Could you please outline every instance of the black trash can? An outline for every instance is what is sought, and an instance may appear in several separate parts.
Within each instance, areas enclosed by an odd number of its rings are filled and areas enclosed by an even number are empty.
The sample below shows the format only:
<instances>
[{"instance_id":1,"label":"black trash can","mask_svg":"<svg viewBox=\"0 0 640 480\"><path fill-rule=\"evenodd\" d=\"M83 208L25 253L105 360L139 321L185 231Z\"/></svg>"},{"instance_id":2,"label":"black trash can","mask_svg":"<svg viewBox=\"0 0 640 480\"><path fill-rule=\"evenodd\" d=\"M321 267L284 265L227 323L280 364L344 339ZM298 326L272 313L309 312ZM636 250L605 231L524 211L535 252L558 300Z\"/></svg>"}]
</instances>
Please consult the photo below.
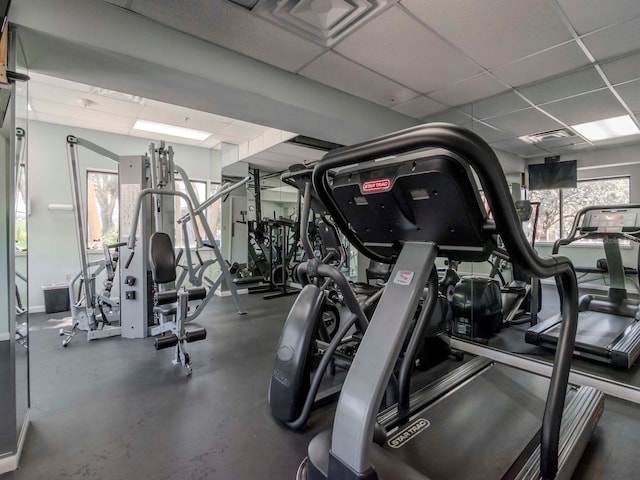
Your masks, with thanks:
<instances>
[{"instance_id":1,"label":"black trash can","mask_svg":"<svg viewBox=\"0 0 640 480\"><path fill-rule=\"evenodd\" d=\"M68 284L58 284L54 285L48 285L42 286L44 296L45 308L45 313L49 314L52 313L65 312L70 310L70 302L68 290L69 286Z\"/></svg>"}]
</instances>

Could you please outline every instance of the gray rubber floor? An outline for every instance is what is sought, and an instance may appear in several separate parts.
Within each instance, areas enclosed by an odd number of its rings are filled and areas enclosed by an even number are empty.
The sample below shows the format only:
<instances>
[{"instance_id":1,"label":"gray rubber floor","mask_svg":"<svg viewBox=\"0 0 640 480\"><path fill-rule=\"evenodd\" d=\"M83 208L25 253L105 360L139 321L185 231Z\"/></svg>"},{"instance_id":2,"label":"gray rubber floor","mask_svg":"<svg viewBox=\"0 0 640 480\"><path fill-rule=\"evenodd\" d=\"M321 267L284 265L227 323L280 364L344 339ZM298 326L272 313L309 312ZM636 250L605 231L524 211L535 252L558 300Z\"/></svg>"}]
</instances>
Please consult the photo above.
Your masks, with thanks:
<instances>
[{"instance_id":1,"label":"gray rubber floor","mask_svg":"<svg viewBox=\"0 0 640 480\"><path fill-rule=\"evenodd\" d=\"M61 346L57 331L65 314L33 315L31 337L32 419L19 470L0 477L4 480L57 479L293 479L310 439L330 424L334 407L329 406L315 412L305 432L293 432L279 425L270 416L266 396L276 343L287 312L295 296L265 302L260 295L243 296L249 314L239 317L230 298L215 299L199 321L208 331L207 340L189 345L193 361L193 377L185 378L183 370L170 364L170 350L155 352L152 339L130 340L114 338L89 343L79 334L66 349ZM602 421L574 479L636 478L640 467L640 457L635 452L640 432L640 407L609 398Z\"/></svg>"}]
</instances>

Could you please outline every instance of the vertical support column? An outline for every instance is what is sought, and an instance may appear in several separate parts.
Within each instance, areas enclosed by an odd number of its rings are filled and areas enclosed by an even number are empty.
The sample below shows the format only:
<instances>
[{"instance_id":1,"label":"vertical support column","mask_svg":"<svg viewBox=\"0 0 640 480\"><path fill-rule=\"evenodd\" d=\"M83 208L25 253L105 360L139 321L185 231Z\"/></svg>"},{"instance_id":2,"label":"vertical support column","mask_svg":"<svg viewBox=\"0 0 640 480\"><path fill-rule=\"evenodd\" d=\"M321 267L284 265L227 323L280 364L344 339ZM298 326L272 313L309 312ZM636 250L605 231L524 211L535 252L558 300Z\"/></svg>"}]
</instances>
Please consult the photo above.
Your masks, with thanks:
<instances>
[{"instance_id":1,"label":"vertical support column","mask_svg":"<svg viewBox=\"0 0 640 480\"><path fill-rule=\"evenodd\" d=\"M146 196L142 203L136 236L136 242L132 257L120 258L120 302L121 336L127 338L143 338L148 336L148 327L152 324L153 318L152 314L153 299L150 293L152 285L148 268L148 246L149 238L153 230L150 196ZM148 177L147 158L142 156L121 157L119 161L120 217L120 242L127 242L134 218L136 202L139 194L147 185Z\"/></svg>"}]
</instances>

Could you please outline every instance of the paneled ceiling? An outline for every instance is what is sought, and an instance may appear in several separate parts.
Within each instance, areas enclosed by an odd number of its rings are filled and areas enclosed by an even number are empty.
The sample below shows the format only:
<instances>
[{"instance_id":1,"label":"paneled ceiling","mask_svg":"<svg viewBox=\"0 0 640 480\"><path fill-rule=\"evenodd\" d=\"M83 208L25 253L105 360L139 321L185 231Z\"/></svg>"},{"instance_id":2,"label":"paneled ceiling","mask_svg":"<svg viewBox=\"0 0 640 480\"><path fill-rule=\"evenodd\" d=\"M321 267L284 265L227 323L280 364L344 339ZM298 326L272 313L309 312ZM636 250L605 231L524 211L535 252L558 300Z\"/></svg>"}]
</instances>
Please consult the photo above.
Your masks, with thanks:
<instances>
[{"instance_id":1,"label":"paneled ceiling","mask_svg":"<svg viewBox=\"0 0 640 480\"><path fill-rule=\"evenodd\" d=\"M422 121L449 121L474 129L494 147L527 158L640 142L640 134L594 143L577 134L572 125L628 114L638 124L640 105L640 0L557 0L319 0L107 0L111 3L170 27L367 100ZM316 27L338 25L341 18L371 7L373 15L360 17L351 29L338 30L336 35L322 39L300 28L301 21ZM569 136L530 143L517 137L568 128Z\"/></svg>"},{"instance_id":2,"label":"paneled ceiling","mask_svg":"<svg viewBox=\"0 0 640 480\"><path fill-rule=\"evenodd\" d=\"M447 121L471 128L496 148L526 158L557 155L640 142L640 134L592 143L572 129L571 125L627 114L640 126L640 1L636 0L424 0L90 0L99 4L110 4L179 31L274 66L285 71L354 96L403 115L408 122ZM212 137L202 142L173 138L167 140L210 148L221 141L239 144L255 141L268 127L208 113L32 73L29 93L33 119L147 137L151 135L131 129L137 118L213 132ZM312 159L319 151L300 151L296 157L286 145L253 156L247 160L271 171L286 165ZM556 131L533 143L519 137Z\"/></svg>"}]
</instances>

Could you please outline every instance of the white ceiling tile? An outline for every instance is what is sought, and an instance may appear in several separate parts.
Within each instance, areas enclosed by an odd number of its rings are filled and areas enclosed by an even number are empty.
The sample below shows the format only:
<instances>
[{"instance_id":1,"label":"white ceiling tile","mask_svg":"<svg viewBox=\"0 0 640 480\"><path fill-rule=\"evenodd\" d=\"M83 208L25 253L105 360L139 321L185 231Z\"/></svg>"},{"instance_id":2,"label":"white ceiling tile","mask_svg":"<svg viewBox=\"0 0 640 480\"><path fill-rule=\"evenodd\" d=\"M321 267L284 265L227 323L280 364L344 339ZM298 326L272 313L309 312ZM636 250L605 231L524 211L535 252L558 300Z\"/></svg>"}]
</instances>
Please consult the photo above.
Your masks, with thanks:
<instances>
[{"instance_id":1,"label":"white ceiling tile","mask_svg":"<svg viewBox=\"0 0 640 480\"><path fill-rule=\"evenodd\" d=\"M497 141L502 140L513 137L512 133L502 130L498 128L494 128L479 122L470 122L462 125L464 127L472 131L478 135L488 143Z\"/></svg>"},{"instance_id":2,"label":"white ceiling tile","mask_svg":"<svg viewBox=\"0 0 640 480\"><path fill-rule=\"evenodd\" d=\"M633 55L627 56L605 63L601 64L601 68L609 80L613 85L623 82L640 78L640 53L638 53Z\"/></svg>"},{"instance_id":3,"label":"white ceiling tile","mask_svg":"<svg viewBox=\"0 0 640 480\"><path fill-rule=\"evenodd\" d=\"M600 89L606 87L605 83L594 67L588 67L588 68L530 86L519 90L523 95L535 104L541 104Z\"/></svg>"},{"instance_id":4,"label":"white ceiling tile","mask_svg":"<svg viewBox=\"0 0 640 480\"><path fill-rule=\"evenodd\" d=\"M132 6L133 10L160 23L216 44L289 71L296 71L323 52L323 48L288 31L278 27L252 14L247 10L222 0L203 0L175 1L135 0Z\"/></svg>"},{"instance_id":5,"label":"white ceiling tile","mask_svg":"<svg viewBox=\"0 0 640 480\"><path fill-rule=\"evenodd\" d=\"M480 73L480 69L454 48L447 44L398 7L393 7L369 22L348 37L333 49L360 64L380 73L391 79L416 91L422 93L440 88L452 82Z\"/></svg>"},{"instance_id":6,"label":"white ceiling tile","mask_svg":"<svg viewBox=\"0 0 640 480\"><path fill-rule=\"evenodd\" d=\"M576 42L572 41L535 54L497 67L491 70L492 73L511 86L516 87L528 84L582 67L586 66L590 63L588 59Z\"/></svg>"},{"instance_id":7,"label":"white ceiling tile","mask_svg":"<svg viewBox=\"0 0 640 480\"><path fill-rule=\"evenodd\" d=\"M385 106L390 106L405 102L417 96L415 92L396 83L333 52L329 51L318 58L301 70L300 74L327 85Z\"/></svg>"},{"instance_id":8,"label":"white ceiling tile","mask_svg":"<svg viewBox=\"0 0 640 480\"><path fill-rule=\"evenodd\" d=\"M108 97L92 94L84 89L77 90L51 85L42 81L37 81L31 80L29 83L29 96L32 106L39 103L40 98L63 107L65 105L78 107L83 106L82 100L88 100L93 103L89 104L86 108L94 111L110 113L131 117L137 117L144 107L142 104L120 100Z\"/></svg>"},{"instance_id":9,"label":"white ceiling tile","mask_svg":"<svg viewBox=\"0 0 640 480\"><path fill-rule=\"evenodd\" d=\"M239 121L237 120L207 112L199 111L180 106L165 103L149 99L145 99L145 106L147 109L160 110L167 112L172 112L176 115L188 115L194 118L199 118L208 121L226 124ZM250 125L256 125L255 123Z\"/></svg>"},{"instance_id":10,"label":"white ceiling tile","mask_svg":"<svg viewBox=\"0 0 640 480\"><path fill-rule=\"evenodd\" d=\"M486 68L491 68L543 50L571 39L570 34L550 2L546 0L459 0L455 1L447 0L402 0L401 3L424 22L465 52Z\"/></svg>"},{"instance_id":11,"label":"white ceiling tile","mask_svg":"<svg viewBox=\"0 0 640 480\"><path fill-rule=\"evenodd\" d=\"M422 118L428 115L448 109L449 107L437 102L423 96L421 96L391 108L400 113L416 118Z\"/></svg>"},{"instance_id":12,"label":"white ceiling tile","mask_svg":"<svg viewBox=\"0 0 640 480\"><path fill-rule=\"evenodd\" d=\"M91 122L102 123L106 126L110 126L126 128L131 128L137 118L120 115L116 113L98 111L91 108L85 108L79 105L66 105L41 98L34 100L32 106L38 113L47 114Z\"/></svg>"},{"instance_id":13,"label":"white ceiling tile","mask_svg":"<svg viewBox=\"0 0 640 480\"><path fill-rule=\"evenodd\" d=\"M467 123L471 120L469 116L461 112L457 109L452 109L445 111L436 113L422 119L424 121L429 123L434 122L443 122L455 124L460 125Z\"/></svg>"},{"instance_id":14,"label":"white ceiling tile","mask_svg":"<svg viewBox=\"0 0 640 480\"><path fill-rule=\"evenodd\" d=\"M429 93L429 97L450 106L454 106L468 103L500 93L509 89L502 84L494 79L491 75L484 73L453 84L442 89Z\"/></svg>"},{"instance_id":15,"label":"white ceiling tile","mask_svg":"<svg viewBox=\"0 0 640 480\"><path fill-rule=\"evenodd\" d=\"M583 41L596 60L603 61L615 56L622 55L640 49L640 36L637 31L640 31L640 17L584 37Z\"/></svg>"},{"instance_id":16,"label":"white ceiling tile","mask_svg":"<svg viewBox=\"0 0 640 480\"><path fill-rule=\"evenodd\" d=\"M210 132L216 132L221 131L230 123L226 122L222 122L218 119L212 119L204 112L199 112L181 107L173 106L167 107L145 106L140 115L141 119L163 123L188 128Z\"/></svg>"},{"instance_id":17,"label":"white ceiling tile","mask_svg":"<svg viewBox=\"0 0 640 480\"><path fill-rule=\"evenodd\" d=\"M640 14L640 2L637 0L617 0L613 1L591 0L557 0L563 10L578 34L582 35L595 30Z\"/></svg>"},{"instance_id":18,"label":"white ceiling tile","mask_svg":"<svg viewBox=\"0 0 640 480\"><path fill-rule=\"evenodd\" d=\"M626 113L622 106L608 89L607 89L545 104L541 108L550 114L569 125L573 125L622 115Z\"/></svg>"},{"instance_id":19,"label":"white ceiling tile","mask_svg":"<svg viewBox=\"0 0 640 480\"><path fill-rule=\"evenodd\" d=\"M251 140L261 135L264 129L257 127L248 127L231 123L223 127L219 132L224 135L228 135L236 137L244 138L247 140Z\"/></svg>"},{"instance_id":20,"label":"white ceiling tile","mask_svg":"<svg viewBox=\"0 0 640 480\"><path fill-rule=\"evenodd\" d=\"M521 156L527 156L543 154L544 152L535 146L523 141L518 138L510 138L508 139L494 142L490 142L490 146L495 149Z\"/></svg>"},{"instance_id":21,"label":"white ceiling tile","mask_svg":"<svg viewBox=\"0 0 640 480\"><path fill-rule=\"evenodd\" d=\"M640 79L620 85L616 86L615 89L628 106L632 111L636 112L640 111Z\"/></svg>"},{"instance_id":22,"label":"white ceiling tile","mask_svg":"<svg viewBox=\"0 0 640 480\"><path fill-rule=\"evenodd\" d=\"M474 118L484 119L517 111L530 107L530 105L514 92L507 92L473 103L471 106L471 113Z\"/></svg>"},{"instance_id":23,"label":"white ceiling tile","mask_svg":"<svg viewBox=\"0 0 640 480\"><path fill-rule=\"evenodd\" d=\"M125 135L129 134L130 127L126 126L121 126L106 124L98 120L78 118L74 116L67 116L45 113L38 113L34 114L30 113L29 119L37 120L43 122L61 125L65 125L70 127L83 128L106 132L117 133ZM73 132L68 133L73 134Z\"/></svg>"},{"instance_id":24,"label":"white ceiling tile","mask_svg":"<svg viewBox=\"0 0 640 480\"><path fill-rule=\"evenodd\" d=\"M554 130L562 127L562 125L532 107L524 110L492 118L486 121L487 123L513 135L511 136L519 136L536 133Z\"/></svg>"}]
</instances>

